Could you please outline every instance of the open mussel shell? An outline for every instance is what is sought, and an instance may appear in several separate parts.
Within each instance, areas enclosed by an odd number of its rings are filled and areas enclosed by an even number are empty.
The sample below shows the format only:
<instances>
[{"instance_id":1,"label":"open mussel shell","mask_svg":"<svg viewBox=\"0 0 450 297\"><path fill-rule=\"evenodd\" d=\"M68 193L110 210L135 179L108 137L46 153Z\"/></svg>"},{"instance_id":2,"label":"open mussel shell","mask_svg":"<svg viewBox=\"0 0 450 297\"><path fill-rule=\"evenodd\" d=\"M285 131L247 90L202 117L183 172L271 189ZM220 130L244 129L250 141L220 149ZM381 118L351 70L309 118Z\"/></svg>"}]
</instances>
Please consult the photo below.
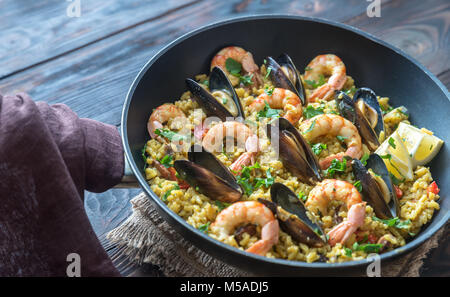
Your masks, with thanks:
<instances>
[{"instance_id":1,"label":"open mussel shell","mask_svg":"<svg viewBox=\"0 0 450 297\"><path fill-rule=\"evenodd\" d=\"M203 149L202 150L193 147L188 155L189 160L177 160L174 162L174 166L181 178L187 182L198 191L203 194L214 200L218 200L223 202L232 203L237 201L242 197L243 191L230 171L212 154Z\"/></svg>"},{"instance_id":2,"label":"open mussel shell","mask_svg":"<svg viewBox=\"0 0 450 297\"><path fill-rule=\"evenodd\" d=\"M225 122L227 118L245 117L244 110L238 97L232 85L224 72L218 67L214 67L210 73L209 82L209 91L207 90L198 83L190 78L186 79L187 86L196 101L203 109L208 117L216 116Z\"/></svg>"},{"instance_id":3,"label":"open mussel shell","mask_svg":"<svg viewBox=\"0 0 450 297\"><path fill-rule=\"evenodd\" d=\"M353 100L358 108L360 109L365 116L376 133L378 138L382 132L384 136L385 130L383 118L383 114L376 95L374 91L368 88L360 88L354 93Z\"/></svg>"},{"instance_id":4,"label":"open mussel shell","mask_svg":"<svg viewBox=\"0 0 450 297\"><path fill-rule=\"evenodd\" d=\"M279 156L284 166L293 174L303 182L312 185L322 180L321 170L317 159L311 148L305 139L301 136L299 132L289 121L284 118L278 118L267 125L267 134L271 141L272 145L276 145L278 139L278 146Z\"/></svg>"},{"instance_id":5,"label":"open mussel shell","mask_svg":"<svg viewBox=\"0 0 450 297\"><path fill-rule=\"evenodd\" d=\"M390 208L392 213L396 216L400 216L400 205L388 170L384 162L381 157L377 154L371 154L367 160L366 167L369 171L370 168L376 176L374 177L378 184L383 194L384 199L388 205L390 202L392 205Z\"/></svg>"},{"instance_id":6,"label":"open mussel shell","mask_svg":"<svg viewBox=\"0 0 450 297\"><path fill-rule=\"evenodd\" d=\"M279 183L274 183L270 189L272 202L261 199L259 201L263 203L277 215L282 230L291 235L294 240L301 242L314 247L323 247L327 241L321 225L311 220L306 213L306 208L303 202L298 198L296 194L283 184Z\"/></svg>"},{"instance_id":7,"label":"open mussel shell","mask_svg":"<svg viewBox=\"0 0 450 297\"><path fill-rule=\"evenodd\" d=\"M369 122L364 115L361 110L357 107L355 103L348 95L341 91L337 91L335 96L337 107L341 116L352 122L357 128L360 135L363 141L371 151L375 151L379 147L380 143L379 144L378 136L371 126Z\"/></svg>"},{"instance_id":8,"label":"open mussel shell","mask_svg":"<svg viewBox=\"0 0 450 297\"><path fill-rule=\"evenodd\" d=\"M388 219L393 218L393 216L388 205L385 200L383 192L380 187L375 178L371 175L366 167L357 159L353 159L352 164L352 169L356 179L361 182L362 190L362 194L363 200L367 202L373 209L377 217L381 219Z\"/></svg>"},{"instance_id":9,"label":"open mussel shell","mask_svg":"<svg viewBox=\"0 0 450 297\"><path fill-rule=\"evenodd\" d=\"M305 91L301 80L300 75L293 62L291 58L286 54L282 54L277 58L267 57L266 60L267 69L271 68L269 76L276 87L287 89L295 93L301 100L303 105L305 105L306 99Z\"/></svg>"}]
</instances>

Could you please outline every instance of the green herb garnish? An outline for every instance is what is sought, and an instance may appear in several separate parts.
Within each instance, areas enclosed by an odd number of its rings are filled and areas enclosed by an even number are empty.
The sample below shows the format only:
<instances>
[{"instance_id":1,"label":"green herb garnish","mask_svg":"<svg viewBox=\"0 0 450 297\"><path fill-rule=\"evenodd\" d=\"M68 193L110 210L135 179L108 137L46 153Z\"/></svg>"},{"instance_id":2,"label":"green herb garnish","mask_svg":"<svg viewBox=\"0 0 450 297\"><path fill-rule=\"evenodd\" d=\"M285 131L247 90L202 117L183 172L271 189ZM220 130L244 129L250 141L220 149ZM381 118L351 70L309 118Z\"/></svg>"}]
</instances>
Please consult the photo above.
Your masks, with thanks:
<instances>
[{"instance_id":1,"label":"green herb garnish","mask_svg":"<svg viewBox=\"0 0 450 297\"><path fill-rule=\"evenodd\" d=\"M272 68L270 67L267 68L267 74L266 72L265 78L267 79L270 74L272 70Z\"/></svg>"},{"instance_id":2,"label":"green herb garnish","mask_svg":"<svg viewBox=\"0 0 450 297\"><path fill-rule=\"evenodd\" d=\"M320 114L324 114L324 112L325 104L324 106L323 104L316 108L315 109L312 105L308 105L304 111L303 112L303 116L307 119L308 119Z\"/></svg>"},{"instance_id":3,"label":"green herb garnish","mask_svg":"<svg viewBox=\"0 0 450 297\"><path fill-rule=\"evenodd\" d=\"M395 149L396 149L396 146L395 141L391 136L388 141L389 145Z\"/></svg>"},{"instance_id":4,"label":"green herb garnish","mask_svg":"<svg viewBox=\"0 0 450 297\"><path fill-rule=\"evenodd\" d=\"M361 162L364 166L367 165L367 161L370 155L368 153L364 153L364 154L361 159L360 162L361 160Z\"/></svg>"},{"instance_id":5,"label":"green herb garnish","mask_svg":"<svg viewBox=\"0 0 450 297\"><path fill-rule=\"evenodd\" d=\"M240 74L242 67L241 63L240 63L232 58L227 58L225 64L226 68L230 74L235 75L236 75Z\"/></svg>"},{"instance_id":6,"label":"green herb garnish","mask_svg":"<svg viewBox=\"0 0 450 297\"><path fill-rule=\"evenodd\" d=\"M274 89L274 87L270 87L266 86L264 89L264 91L268 96L272 96Z\"/></svg>"},{"instance_id":7,"label":"green herb garnish","mask_svg":"<svg viewBox=\"0 0 450 297\"><path fill-rule=\"evenodd\" d=\"M231 205L231 203L222 202L218 200L217 201L216 199L215 204L219 209L219 212Z\"/></svg>"},{"instance_id":8,"label":"green herb garnish","mask_svg":"<svg viewBox=\"0 0 450 297\"><path fill-rule=\"evenodd\" d=\"M308 197L301 191L297 194L298 196L298 197L301 201L306 202L306 201Z\"/></svg>"},{"instance_id":9,"label":"green herb garnish","mask_svg":"<svg viewBox=\"0 0 450 297\"><path fill-rule=\"evenodd\" d=\"M225 104L227 103L228 99L226 98L222 98L222 103Z\"/></svg>"},{"instance_id":10,"label":"green herb garnish","mask_svg":"<svg viewBox=\"0 0 450 297\"><path fill-rule=\"evenodd\" d=\"M208 233L209 225L210 227L210 222L207 223L202 225L197 228L200 231L207 234Z\"/></svg>"},{"instance_id":11,"label":"green herb garnish","mask_svg":"<svg viewBox=\"0 0 450 297\"><path fill-rule=\"evenodd\" d=\"M171 163L173 159L173 157L169 155L167 155L165 156L161 159L159 161L163 166L167 168L172 167L174 166Z\"/></svg>"},{"instance_id":12,"label":"green herb garnish","mask_svg":"<svg viewBox=\"0 0 450 297\"><path fill-rule=\"evenodd\" d=\"M281 114L282 110L269 108L271 107L269 105L266 100L265 102L265 106L263 110L259 111L257 115L258 119L262 117L269 118L276 118L280 117L280 112Z\"/></svg>"},{"instance_id":13,"label":"green herb garnish","mask_svg":"<svg viewBox=\"0 0 450 297\"><path fill-rule=\"evenodd\" d=\"M362 192L362 188L361 181L359 180L357 181L353 184L357 189L359 192Z\"/></svg>"},{"instance_id":14,"label":"green herb garnish","mask_svg":"<svg viewBox=\"0 0 450 297\"><path fill-rule=\"evenodd\" d=\"M392 156L391 154L387 154L385 155L381 155L379 156L383 159L387 159L390 160Z\"/></svg>"},{"instance_id":15,"label":"green herb garnish","mask_svg":"<svg viewBox=\"0 0 450 297\"><path fill-rule=\"evenodd\" d=\"M167 199L173 190L179 190L180 188L178 184L175 184L174 187L166 192L161 199L162 199L162 201L166 202L167 200Z\"/></svg>"},{"instance_id":16,"label":"green herb garnish","mask_svg":"<svg viewBox=\"0 0 450 297\"><path fill-rule=\"evenodd\" d=\"M314 89L319 87L326 83L325 78L321 73L319 76L319 80L317 82L314 80L306 80L304 81Z\"/></svg>"},{"instance_id":17,"label":"green herb garnish","mask_svg":"<svg viewBox=\"0 0 450 297\"><path fill-rule=\"evenodd\" d=\"M316 121L315 119L307 130L302 133L305 134L309 132L311 132L315 125Z\"/></svg>"},{"instance_id":18,"label":"green herb garnish","mask_svg":"<svg viewBox=\"0 0 450 297\"><path fill-rule=\"evenodd\" d=\"M356 241L353 245L353 250L358 251L363 251L367 253L379 253L381 249L384 246L381 244L358 244Z\"/></svg>"},{"instance_id":19,"label":"green herb garnish","mask_svg":"<svg viewBox=\"0 0 450 297\"><path fill-rule=\"evenodd\" d=\"M375 221L381 222L389 227L394 227L400 229L407 229L410 224L411 224L411 220L407 219L409 220L402 221L397 217L393 217L395 218L385 220L377 218L378 217L373 216L372 219Z\"/></svg>"},{"instance_id":20,"label":"green herb garnish","mask_svg":"<svg viewBox=\"0 0 450 297\"><path fill-rule=\"evenodd\" d=\"M307 71L311 71L312 69L312 68L307 66L307 68L306 66L304 70Z\"/></svg>"},{"instance_id":21,"label":"green herb garnish","mask_svg":"<svg viewBox=\"0 0 450 297\"><path fill-rule=\"evenodd\" d=\"M344 248L345 252L345 254L347 257L351 257L352 255L352 250L348 248Z\"/></svg>"},{"instance_id":22,"label":"green herb garnish","mask_svg":"<svg viewBox=\"0 0 450 297\"><path fill-rule=\"evenodd\" d=\"M315 155L320 155L321 152L325 149L327 149L327 145L322 143L318 143L313 145L312 146L312 151L313 151Z\"/></svg>"},{"instance_id":23,"label":"green herb garnish","mask_svg":"<svg viewBox=\"0 0 450 297\"><path fill-rule=\"evenodd\" d=\"M349 137L340 136L342 135L338 135L336 136L338 140L342 142Z\"/></svg>"},{"instance_id":24,"label":"green herb garnish","mask_svg":"<svg viewBox=\"0 0 450 297\"><path fill-rule=\"evenodd\" d=\"M188 138L186 136L182 135L179 134L167 129L156 129L155 132L155 134L166 138L172 141L176 141L185 140Z\"/></svg>"},{"instance_id":25,"label":"green herb garnish","mask_svg":"<svg viewBox=\"0 0 450 297\"><path fill-rule=\"evenodd\" d=\"M330 167L325 170L325 175L331 178L337 173L342 173L346 171L346 160L340 161L337 159L333 159L331 163Z\"/></svg>"}]
</instances>

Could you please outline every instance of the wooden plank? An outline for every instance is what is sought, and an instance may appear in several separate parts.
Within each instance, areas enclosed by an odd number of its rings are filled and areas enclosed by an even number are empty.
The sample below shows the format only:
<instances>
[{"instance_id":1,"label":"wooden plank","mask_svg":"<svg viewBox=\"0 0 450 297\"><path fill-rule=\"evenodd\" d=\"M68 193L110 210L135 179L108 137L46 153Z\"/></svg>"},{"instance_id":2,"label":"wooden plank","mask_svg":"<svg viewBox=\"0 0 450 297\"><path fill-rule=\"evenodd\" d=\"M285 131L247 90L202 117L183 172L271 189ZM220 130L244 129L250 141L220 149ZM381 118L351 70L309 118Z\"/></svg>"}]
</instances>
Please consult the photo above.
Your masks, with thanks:
<instances>
[{"instance_id":1,"label":"wooden plank","mask_svg":"<svg viewBox=\"0 0 450 297\"><path fill-rule=\"evenodd\" d=\"M429 1L417 0L397 0L382 5L380 18L369 18L364 14L350 20L347 23L375 35L381 39L401 49L418 60L436 75L438 75L448 70L450 63L450 37L449 33L450 21L450 1L446 0L433 0Z\"/></svg>"},{"instance_id":2,"label":"wooden plank","mask_svg":"<svg viewBox=\"0 0 450 297\"><path fill-rule=\"evenodd\" d=\"M271 1L264 2L254 1L244 8L245 1L232 0L234 1L213 1L201 2L173 12L166 16L133 28L75 51L46 63L9 77L0 81L0 91L4 93L12 93L18 91L28 92L36 100L42 100L52 103L65 103L80 115L115 125L119 125L122 104L133 79L144 63L164 44L193 29L214 21L234 16L248 14L249 8L253 13L280 12L300 14L306 12L310 15L331 18L340 21L356 16L366 9L367 4L358 0L346 0L346 4L349 8L345 14L339 7L343 4L330 0L317 1L315 6L310 6L308 1L289 2Z\"/></svg>"},{"instance_id":3,"label":"wooden plank","mask_svg":"<svg viewBox=\"0 0 450 297\"><path fill-rule=\"evenodd\" d=\"M99 0L80 0L81 16L77 18L68 17L66 13L67 8L72 2L61 0L41 1L8 0L0 2L0 9L2 17L0 23L0 78L34 65L44 62L85 45L115 34L123 30L164 15L184 6L194 3L199 0L154 0L150 1L128 0L103 1Z\"/></svg>"}]
</instances>

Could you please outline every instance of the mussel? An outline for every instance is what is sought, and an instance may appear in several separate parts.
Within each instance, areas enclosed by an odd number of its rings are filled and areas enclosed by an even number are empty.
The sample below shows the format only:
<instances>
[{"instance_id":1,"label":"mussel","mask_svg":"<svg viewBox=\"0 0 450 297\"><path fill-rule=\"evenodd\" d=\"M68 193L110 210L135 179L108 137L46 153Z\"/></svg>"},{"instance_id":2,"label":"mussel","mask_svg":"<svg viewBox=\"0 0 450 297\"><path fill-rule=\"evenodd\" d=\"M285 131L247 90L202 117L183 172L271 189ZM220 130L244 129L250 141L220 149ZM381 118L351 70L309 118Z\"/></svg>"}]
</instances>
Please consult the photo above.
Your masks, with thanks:
<instances>
[{"instance_id":1,"label":"mussel","mask_svg":"<svg viewBox=\"0 0 450 297\"><path fill-rule=\"evenodd\" d=\"M294 240L301 242L313 247L321 247L325 245L327 241L323 230L321 224L314 221L309 217L307 215L304 203L298 198L296 194L283 184L279 183L274 183L270 190L272 202L260 198L259 201L267 206L278 218L282 230L291 235Z\"/></svg>"},{"instance_id":2,"label":"mussel","mask_svg":"<svg viewBox=\"0 0 450 297\"><path fill-rule=\"evenodd\" d=\"M266 58L267 63L266 63L268 71L270 71L269 75L276 88L277 87L287 89L295 93L302 101L302 105L305 105L306 101L306 97L304 88L301 80L300 75L293 62L291 58L287 54L283 54L275 59L271 57Z\"/></svg>"},{"instance_id":3,"label":"mussel","mask_svg":"<svg viewBox=\"0 0 450 297\"><path fill-rule=\"evenodd\" d=\"M278 145L279 156L283 164L290 172L296 176L303 182L312 185L322 180L321 170L317 159L307 141L301 136L299 132L289 121L284 118L278 118L267 125L267 134L274 146Z\"/></svg>"},{"instance_id":4,"label":"mussel","mask_svg":"<svg viewBox=\"0 0 450 297\"><path fill-rule=\"evenodd\" d=\"M196 190L212 199L224 202L231 203L235 202L240 199L243 193L242 189L231 172L212 154L208 152L200 146L194 145L188 154L188 160L177 160L173 163L175 168L180 177L196 189Z\"/></svg>"},{"instance_id":5,"label":"mussel","mask_svg":"<svg viewBox=\"0 0 450 297\"><path fill-rule=\"evenodd\" d=\"M383 139L380 139L380 135L384 139L385 131L383 118L383 114L381 109L376 95L374 91L368 88L360 88L354 93L353 100L356 105L366 118L371 126L374 130L379 140L382 141Z\"/></svg>"},{"instance_id":6,"label":"mussel","mask_svg":"<svg viewBox=\"0 0 450 297\"><path fill-rule=\"evenodd\" d=\"M226 118L234 118L238 117L245 118L244 110L238 97L232 85L224 72L218 67L214 67L210 73L209 82L209 91L207 90L198 83L190 78L186 79L186 83L189 90L190 90L196 101L202 108L208 117L215 116L219 118L223 121L226 121Z\"/></svg>"},{"instance_id":7,"label":"mussel","mask_svg":"<svg viewBox=\"0 0 450 297\"><path fill-rule=\"evenodd\" d=\"M355 178L361 182L363 199L373 208L377 217L383 219L389 219L400 214L399 202L395 193L389 173L385 164L381 157L376 154L371 154L368 159L365 167L359 159L353 159L352 163L352 167ZM390 210L389 204L392 201L393 206Z\"/></svg>"},{"instance_id":8,"label":"mussel","mask_svg":"<svg viewBox=\"0 0 450 297\"><path fill-rule=\"evenodd\" d=\"M380 143L378 137L376 133L363 113L356 105L356 104L346 93L341 91L337 91L335 97L336 102L340 115L350 121L356 126L358 130L362 140L367 146L371 151L375 151L379 147Z\"/></svg>"}]
</instances>

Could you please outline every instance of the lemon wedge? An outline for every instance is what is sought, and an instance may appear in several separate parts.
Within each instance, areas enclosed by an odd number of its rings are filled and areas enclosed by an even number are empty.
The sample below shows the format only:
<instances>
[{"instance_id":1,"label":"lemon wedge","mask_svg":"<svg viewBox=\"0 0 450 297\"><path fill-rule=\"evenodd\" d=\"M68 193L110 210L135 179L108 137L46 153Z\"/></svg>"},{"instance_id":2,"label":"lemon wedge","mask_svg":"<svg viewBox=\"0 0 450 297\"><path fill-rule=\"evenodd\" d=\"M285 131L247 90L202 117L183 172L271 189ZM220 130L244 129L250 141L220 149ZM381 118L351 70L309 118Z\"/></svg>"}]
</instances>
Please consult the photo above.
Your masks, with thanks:
<instances>
[{"instance_id":1,"label":"lemon wedge","mask_svg":"<svg viewBox=\"0 0 450 297\"><path fill-rule=\"evenodd\" d=\"M413 167L422 166L430 162L434 158L441 148L444 142L439 138L432 134L434 133L424 128L419 129L411 125L401 122L396 130L398 134L401 138L405 145L412 159Z\"/></svg>"},{"instance_id":2,"label":"lemon wedge","mask_svg":"<svg viewBox=\"0 0 450 297\"><path fill-rule=\"evenodd\" d=\"M399 180L413 180L413 166L412 159L404 143L396 130L395 132L386 139L379 147L375 152L376 153L381 156L386 165L388 171Z\"/></svg>"}]
</instances>

